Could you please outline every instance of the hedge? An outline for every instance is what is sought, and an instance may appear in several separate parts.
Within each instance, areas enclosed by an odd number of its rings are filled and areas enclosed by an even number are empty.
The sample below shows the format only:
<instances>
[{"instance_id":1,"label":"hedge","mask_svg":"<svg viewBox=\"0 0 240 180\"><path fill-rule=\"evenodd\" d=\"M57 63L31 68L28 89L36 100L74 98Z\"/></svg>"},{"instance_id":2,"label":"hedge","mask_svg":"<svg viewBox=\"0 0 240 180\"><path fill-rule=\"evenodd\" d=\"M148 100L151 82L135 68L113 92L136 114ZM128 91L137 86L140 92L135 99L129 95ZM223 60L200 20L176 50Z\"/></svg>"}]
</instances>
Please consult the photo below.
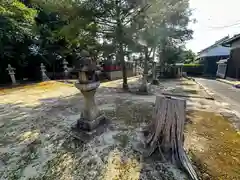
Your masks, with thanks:
<instances>
[{"instance_id":1,"label":"hedge","mask_svg":"<svg viewBox=\"0 0 240 180\"><path fill-rule=\"evenodd\" d=\"M202 75L204 71L204 65L202 64L184 64L183 67L183 72L185 72L189 75Z\"/></svg>"}]
</instances>

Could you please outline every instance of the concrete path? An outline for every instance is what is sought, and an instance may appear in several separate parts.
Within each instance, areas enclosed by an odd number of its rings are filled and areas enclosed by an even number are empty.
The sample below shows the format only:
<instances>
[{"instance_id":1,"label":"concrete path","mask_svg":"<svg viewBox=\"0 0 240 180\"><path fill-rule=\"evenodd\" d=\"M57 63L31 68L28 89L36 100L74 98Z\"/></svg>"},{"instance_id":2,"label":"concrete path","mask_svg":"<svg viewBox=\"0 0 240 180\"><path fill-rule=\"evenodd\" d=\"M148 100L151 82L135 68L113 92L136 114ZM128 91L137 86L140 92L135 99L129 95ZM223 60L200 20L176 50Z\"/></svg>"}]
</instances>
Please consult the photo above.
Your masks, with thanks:
<instances>
[{"instance_id":1,"label":"concrete path","mask_svg":"<svg viewBox=\"0 0 240 180\"><path fill-rule=\"evenodd\" d=\"M195 80L214 93L214 97L217 99L221 100L224 102L228 103L233 110L237 111L240 115L240 89L235 88L231 85L218 81L217 81L213 79L195 78Z\"/></svg>"}]
</instances>

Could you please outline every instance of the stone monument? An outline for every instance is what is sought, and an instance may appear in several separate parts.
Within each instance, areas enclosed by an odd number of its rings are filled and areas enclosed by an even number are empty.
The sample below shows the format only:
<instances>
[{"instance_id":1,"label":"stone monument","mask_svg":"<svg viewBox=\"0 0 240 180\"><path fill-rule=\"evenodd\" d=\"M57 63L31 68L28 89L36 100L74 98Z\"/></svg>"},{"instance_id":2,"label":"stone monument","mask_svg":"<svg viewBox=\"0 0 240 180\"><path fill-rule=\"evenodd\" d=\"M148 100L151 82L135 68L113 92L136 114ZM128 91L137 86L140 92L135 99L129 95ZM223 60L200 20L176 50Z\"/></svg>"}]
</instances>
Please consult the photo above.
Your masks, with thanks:
<instances>
[{"instance_id":1,"label":"stone monument","mask_svg":"<svg viewBox=\"0 0 240 180\"><path fill-rule=\"evenodd\" d=\"M84 142L91 140L91 139L100 134L103 133L106 126L107 121L105 117L100 111L97 106L95 102L95 94L97 89L100 85L100 82L98 76L96 72L97 68L96 64L90 56L88 52L84 50L78 55L78 56L75 63L75 69L78 73L78 80L76 84L75 82L75 87L80 90L82 94L84 97L84 107L79 120L72 126L72 131L74 136L78 139Z\"/></svg>"},{"instance_id":2,"label":"stone monument","mask_svg":"<svg viewBox=\"0 0 240 180\"><path fill-rule=\"evenodd\" d=\"M10 63L9 65L8 63L8 68L5 70L8 70L8 72L11 78L12 84L15 85L16 83L15 74L14 70L15 72L15 68L11 67Z\"/></svg>"}]
</instances>

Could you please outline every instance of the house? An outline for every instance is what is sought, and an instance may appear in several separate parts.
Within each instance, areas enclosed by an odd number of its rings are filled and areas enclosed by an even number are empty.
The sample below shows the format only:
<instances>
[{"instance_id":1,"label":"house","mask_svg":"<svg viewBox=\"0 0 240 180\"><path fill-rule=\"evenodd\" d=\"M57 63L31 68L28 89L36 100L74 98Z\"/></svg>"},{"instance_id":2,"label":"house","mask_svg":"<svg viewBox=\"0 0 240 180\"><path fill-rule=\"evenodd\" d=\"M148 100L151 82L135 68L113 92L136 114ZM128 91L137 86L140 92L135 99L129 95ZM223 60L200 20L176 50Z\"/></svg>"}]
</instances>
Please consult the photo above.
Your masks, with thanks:
<instances>
[{"instance_id":1,"label":"house","mask_svg":"<svg viewBox=\"0 0 240 180\"><path fill-rule=\"evenodd\" d=\"M230 57L227 63L227 66L226 77L230 78L239 79L240 79L240 34L238 34L230 38L222 43L223 46L230 48Z\"/></svg>"},{"instance_id":2,"label":"house","mask_svg":"<svg viewBox=\"0 0 240 180\"><path fill-rule=\"evenodd\" d=\"M212 45L204 49L198 53L198 58L196 59L200 62L199 63L204 65L204 73L205 75L216 76L216 74L218 67L217 62L220 60L229 58L230 52L230 47L223 46L222 43L229 39L229 36L227 36L217 41Z\"/></svg>"}]
</instances>

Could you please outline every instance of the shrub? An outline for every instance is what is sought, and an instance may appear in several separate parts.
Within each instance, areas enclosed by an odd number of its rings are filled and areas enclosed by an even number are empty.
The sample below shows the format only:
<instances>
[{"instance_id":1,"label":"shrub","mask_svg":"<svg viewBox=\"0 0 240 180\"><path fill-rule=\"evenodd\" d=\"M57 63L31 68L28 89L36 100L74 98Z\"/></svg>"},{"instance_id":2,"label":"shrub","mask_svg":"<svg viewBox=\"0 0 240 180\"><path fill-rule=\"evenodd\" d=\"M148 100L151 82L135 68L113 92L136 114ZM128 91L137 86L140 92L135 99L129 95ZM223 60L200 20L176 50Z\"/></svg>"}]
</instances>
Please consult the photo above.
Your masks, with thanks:
<instances>
[{"instance_id":1,"label":"shrub","mask_svg":"<svg viewBox=\"0 0 240 180\"><path fill-rule=\"evenodd\" d=\"M185 72L189 75L202 75L204 71L204 65L200 64L184 64L183 68L183 72Z\"/></svg>"}]
</instances>

